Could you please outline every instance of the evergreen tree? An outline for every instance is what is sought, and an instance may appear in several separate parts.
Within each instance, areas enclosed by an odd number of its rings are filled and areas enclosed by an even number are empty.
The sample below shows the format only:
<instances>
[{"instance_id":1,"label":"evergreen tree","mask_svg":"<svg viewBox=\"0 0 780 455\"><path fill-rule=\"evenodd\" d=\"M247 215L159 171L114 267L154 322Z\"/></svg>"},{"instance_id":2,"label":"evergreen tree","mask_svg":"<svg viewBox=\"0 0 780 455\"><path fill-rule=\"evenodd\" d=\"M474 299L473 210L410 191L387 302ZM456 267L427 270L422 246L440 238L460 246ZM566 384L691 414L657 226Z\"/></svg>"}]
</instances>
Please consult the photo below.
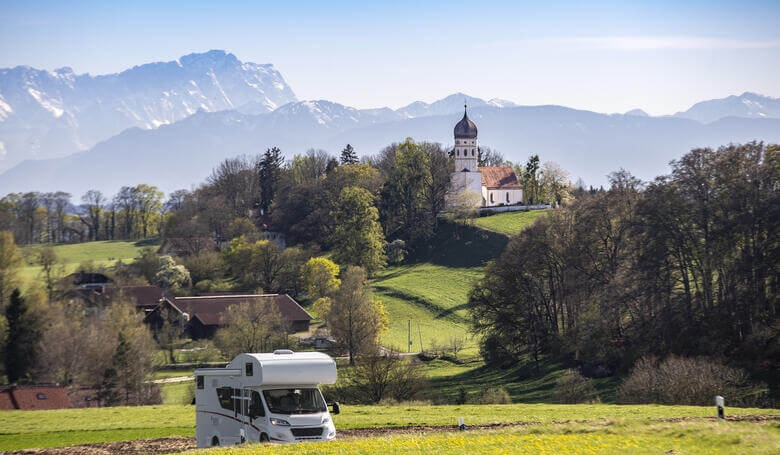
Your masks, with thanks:
<instances>
[{"instance_id":1,"label":"evergreen tree","mask_svg":"<svg viewBox=\"0 0 780 455\"><path fill-rule=\"evenodd\" d=\"M346 165L357 164L359 161L357 155L354 151L353 147L348 143L345 148L341 152L340 161L342 165Z\"/></svg>"},{"instance_id":2,"label":"evergreen tree","mask_svg":"<svg viewBox=\"0 0 780 455\"><path fill-rule=\"evenodd\" d=\"M259 206L262 210L264 214L267 214L276 194L284 160L278 147L273 147L266 150L262 158L258 164L258 174L260 194Z\"/></svg>"},{"instance_id":3,"label":"evergreen tree","mask_svg":"<svg viewBox=\"0 0 780 455\"><path fill-rule=\"evenodd\" d=\"M32 312L17 288L11 294L9 306L5 309L8 328L8 336L4 356L5 369L8 380L11 383L26 379L35 364L37 356L37 346L42 334L42 330L40 318Z\"/></svg>"},{"instance_id":4,"label":"evergreen tree","mask_svg":"<svg viewBox=\"0 0 780 455\"><path fill-rule=\"evenodd\" d=\"M124 401L127 405L130 400L130 394L138 389L139 384L135 380L136 375L133 368L134 360L134 355L132 346L125 336L123 332L119 332L118 339L118 344L112 359L112 368L115 372L117 384L118 388L124 391Z\"/></svg>"},{"instance_id":5,"label":"evergreen tree","mask_svg":"<svg viewBox=\"0 0 780 455\"><path fill-rule=\"evenodd\" d=\"M107 368L104 372L96 394L99 405L112 406L119 402L119 394L117 390L117 371L113 368Z\"/></svg>"}]
</instances>

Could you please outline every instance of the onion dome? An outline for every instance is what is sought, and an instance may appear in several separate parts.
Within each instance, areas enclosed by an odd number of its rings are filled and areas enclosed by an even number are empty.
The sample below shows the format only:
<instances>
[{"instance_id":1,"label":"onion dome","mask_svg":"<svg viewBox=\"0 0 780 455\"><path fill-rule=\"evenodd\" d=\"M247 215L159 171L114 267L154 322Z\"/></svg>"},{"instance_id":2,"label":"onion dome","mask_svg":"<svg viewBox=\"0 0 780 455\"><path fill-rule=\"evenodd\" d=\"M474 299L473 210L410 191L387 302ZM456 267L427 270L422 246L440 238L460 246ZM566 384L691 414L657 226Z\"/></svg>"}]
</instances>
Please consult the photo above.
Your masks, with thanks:
<instances>
[{"instance_id":1,"label":"onion dome","mask_svg":"<svg viewBox=\"0 0 780 455\"><path fill-rule=\"evenodd\" d=\"M464 104L464 115L462 119L457 123L454 129L454 135L455 139L476 139L478 131L476 126L468 117L466 111L466 107Z\"/></svg>"}]
</instances>

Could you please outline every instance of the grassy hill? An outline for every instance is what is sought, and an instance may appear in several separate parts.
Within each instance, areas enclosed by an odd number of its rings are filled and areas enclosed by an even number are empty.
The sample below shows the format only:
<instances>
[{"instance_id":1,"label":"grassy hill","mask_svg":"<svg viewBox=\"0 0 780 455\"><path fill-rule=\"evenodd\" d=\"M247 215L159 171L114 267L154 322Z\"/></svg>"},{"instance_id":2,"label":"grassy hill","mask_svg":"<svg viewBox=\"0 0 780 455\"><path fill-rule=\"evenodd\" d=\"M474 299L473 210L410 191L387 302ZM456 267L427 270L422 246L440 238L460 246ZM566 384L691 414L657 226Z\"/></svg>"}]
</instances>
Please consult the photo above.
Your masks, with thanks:
<instances>
[{"instance_id":1,"label":"grassy hill","mask_svg":"<svg viewBox=\"0 0 780 455\"><path fill-rule=\"evenodd\" d=\"M374 294L388 309L390 319L389 330L381 339L384 345L407 351L409 332L409 322L411 321L411 351L415 352L435 346L447 344L451 338L460 338L466 341L465 355L477 354L477 344L468 331L466 306L468 295L474 283L482 277L486 262L495 259L503 250L509 240L507 236L472 226L442 222L441 229L428 250L409 258L404 265L386 268L374 280Z\"/></svg>"},{"instance_id":2,"label":"grassy hill","mask_svg":"<svg viewBox=\"0 0 780 455\"><path fill-rule=\"evenodd\" d=\"M555 381L563 372L563 366L542 361L538 372L523 365L503 371L487 368L478 355L478 342L469 331L468 315L466 306L469 293L475 282L482 278L486 263L497 258L504 249L511 235L518 234L547 211L509 212L478 218L470 225L443 222L439 234L432 240L429 248L408 259L404 265L387 268L374 279L374 296L388 308L390 319L389 331L383 336L382 343L404 352L426 350L436 346L446 346L453 337L465 340L465 347L456 360L432 360L425 365L431 380L431 388L426 394L435 401L453 401L462 386L473 396L491 386L503 386L517 402L542 402L550 399ZM609 401L614 397L615 379L599 380L596 385L603 400ZM412 345L408 348L410 320Z\"/></svg>"},{"instance_id":3,"label":"grassy hill","mask_svg":"<svg viewBox=\"0 0 780 455\"><path fill-rule=\"evenodd\" d=\"M99 241L74 244L55 244L54 248L59 260L65 269L65 273L72 273L80 264L90 261L96 265L112 265L120 260L127 262L141 256L141 250L146 247L157 247L160 243L156 239L140 241ZM29 245L21 248L21 254L25 258L26 266L22 269L21 275L26 284L40 277L41 267L36 264L36 258L43 245Z\"/></svg>"}]
</instances>

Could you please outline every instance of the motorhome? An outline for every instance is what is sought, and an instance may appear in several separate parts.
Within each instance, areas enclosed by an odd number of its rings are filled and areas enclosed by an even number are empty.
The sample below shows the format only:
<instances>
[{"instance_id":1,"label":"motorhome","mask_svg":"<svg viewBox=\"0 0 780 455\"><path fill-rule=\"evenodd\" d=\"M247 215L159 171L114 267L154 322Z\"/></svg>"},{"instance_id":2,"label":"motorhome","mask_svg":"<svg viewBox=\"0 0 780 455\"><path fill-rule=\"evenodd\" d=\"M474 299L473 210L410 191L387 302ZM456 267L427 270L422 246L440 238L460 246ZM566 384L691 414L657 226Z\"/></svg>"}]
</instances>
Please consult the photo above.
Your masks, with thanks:
<instances>
[{"instance_id":1,"label":"motorhome","mask_svg":"<svg viewBox=\"0 0 780 455\"><path fill-rule=\"evenodd\" d=\"M326 354L315 352L295 352L288 350L278 350L271 353L249 353L239 354L224 368L202 368L194 371L196 383L196 438L198 447L222 446L238 444L245 442L273 442L284 443L306 441L326 441L335 438L336 430L330 414L339 414L339 403L326 404L318 385L335 383L337 378L335 361ZM329 412L328 406L333 406L333 411Z\"/></svg>"}]
</instances>

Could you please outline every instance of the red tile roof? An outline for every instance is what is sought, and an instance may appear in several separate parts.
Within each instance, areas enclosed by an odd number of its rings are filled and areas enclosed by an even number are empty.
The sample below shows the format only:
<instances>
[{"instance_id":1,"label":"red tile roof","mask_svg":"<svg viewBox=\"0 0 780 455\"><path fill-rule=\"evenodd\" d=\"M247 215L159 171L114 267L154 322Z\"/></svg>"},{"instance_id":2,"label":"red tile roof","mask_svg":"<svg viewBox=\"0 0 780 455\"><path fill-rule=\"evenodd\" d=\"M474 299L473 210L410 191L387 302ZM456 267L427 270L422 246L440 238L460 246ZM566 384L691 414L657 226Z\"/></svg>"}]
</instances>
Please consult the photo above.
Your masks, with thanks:
<instances>
[{"instance_id":1,"label":"red tile roof","mask_svg":"<svg viewBox=\"0 0 780 455\"><path fill-rule=\"evenodd\" d=\"M11 386L0 390L0 409L7 410L37 410L52 409L71 408L72 404L65 387L49 385L31 385L29 386Z\"/></svg>"},{"instance_id":2,"label":"red tile roof","mask_svg":"<svg viewBox=\"0 0 780 455\"><path fill-rule=\"evenodd\" d=\"M508 166L495 166L493 167L480 167L477 169L481 172L482 178L482 185L490 189L521 189L522 187L518 182L517 177L513 169Z\"/></svg>"},{"instance_id":3,"label":"red tile roof","mask_svg":"<svg viewBox=\"0 0 780 455\"><path fill-rule=\"evenodd\" d=\"M283 317L289 321L310 321L312 317L296 301L286 294L268 294L260 295L250 294L248 295L218 295L187 297L177 297L170 302L181 311L199 319L205 325L219 325L220 318L229 306L249 301L255 303L271 300L277 305Z\"/></svg>"}]
</instances>

